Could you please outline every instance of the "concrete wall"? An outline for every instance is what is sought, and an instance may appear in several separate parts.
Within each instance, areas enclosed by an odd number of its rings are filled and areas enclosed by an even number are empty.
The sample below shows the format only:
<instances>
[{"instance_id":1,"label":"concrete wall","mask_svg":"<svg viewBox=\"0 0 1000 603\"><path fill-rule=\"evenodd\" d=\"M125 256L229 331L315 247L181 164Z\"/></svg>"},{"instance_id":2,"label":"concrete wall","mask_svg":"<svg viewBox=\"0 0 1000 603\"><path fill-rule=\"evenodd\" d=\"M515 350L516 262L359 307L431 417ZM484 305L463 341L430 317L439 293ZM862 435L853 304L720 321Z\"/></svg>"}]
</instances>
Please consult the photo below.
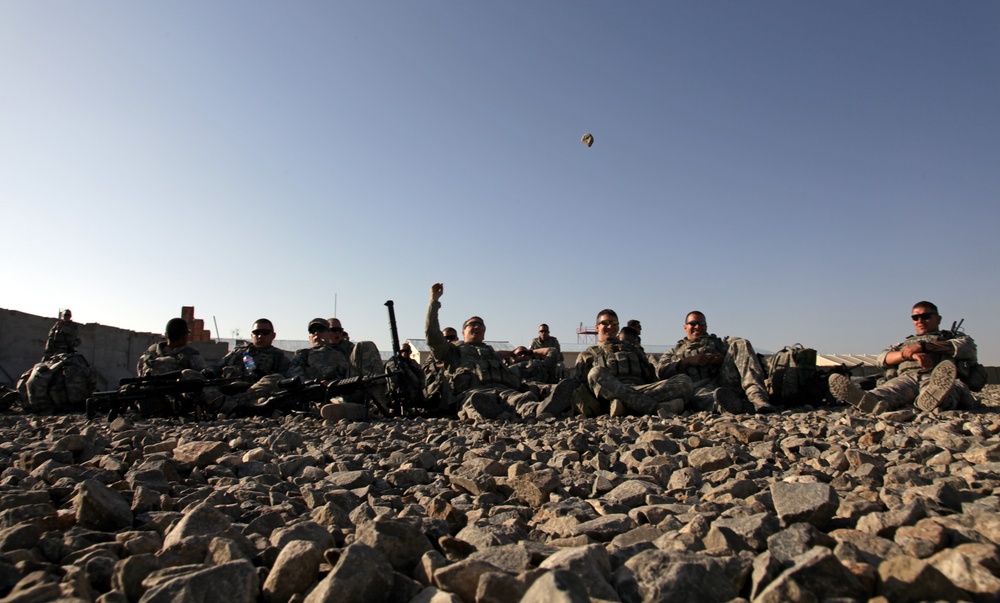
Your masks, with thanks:
<instances>
[{"instance_id":1,"label":"concrete wall","mask_svg":"<svg viewBox=\"0 0 1000 603\"><path fill-rule=\"evenodd\" d=\"M150 345L163 340L163 335L138 332L92 323L79 324L78 332L82 343L78 350L98 373L98 390L116 389L120 378L135 376L135 368L140 356ZM43 354L48 331L57 319L42 317L12 310L0 309L0 383L12 388L20 375L39 361ZM227 343L195 342L193 346L199 350L209 364L223 357L228 350Z\"/></svg>"}]
</instances>

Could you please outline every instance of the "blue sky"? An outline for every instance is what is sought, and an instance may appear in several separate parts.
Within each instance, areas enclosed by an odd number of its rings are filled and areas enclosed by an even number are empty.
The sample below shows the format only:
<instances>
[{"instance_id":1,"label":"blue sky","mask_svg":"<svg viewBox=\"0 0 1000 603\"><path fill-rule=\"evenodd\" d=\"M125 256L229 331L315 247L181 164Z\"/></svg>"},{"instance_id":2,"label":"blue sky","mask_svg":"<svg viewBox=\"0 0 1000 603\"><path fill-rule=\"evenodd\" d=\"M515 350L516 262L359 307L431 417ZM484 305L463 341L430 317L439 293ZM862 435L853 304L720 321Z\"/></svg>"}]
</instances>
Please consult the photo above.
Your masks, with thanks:
<instances>
[{"instance_id":1,"label":"blue sky","mask_svg":"<svg viewBox=\"0 0 1000 603\"><path fill-rule=\"evenodd\" d=\"M565 343L604 306L644 323L643 343L669 344L681 338L684 313L696 308L706 312L712 333L745 336L765 350L800 342L826 353L875 353L911 333L910 306L923 298L939 304L946 324L962 317L986 364L1000 365L1000 322L996 317L1000 247L1000 4L985 2L634 2L268 2L38 2L0 3L0 208L5 275L0 306L50 317L70 306L77 320L157 332L187 304L226 337L264 315L273 319L281 339L303 339L311 317L338 314L353 337L390 347L385 300L394 299L402 337L421 337L430 284L445 282L441 323L458 325L472 313L485 317L489 338L527 344L542 321ZM586 131L597 139L592 149L579 142Z\"/></svg>"}]
</instances>

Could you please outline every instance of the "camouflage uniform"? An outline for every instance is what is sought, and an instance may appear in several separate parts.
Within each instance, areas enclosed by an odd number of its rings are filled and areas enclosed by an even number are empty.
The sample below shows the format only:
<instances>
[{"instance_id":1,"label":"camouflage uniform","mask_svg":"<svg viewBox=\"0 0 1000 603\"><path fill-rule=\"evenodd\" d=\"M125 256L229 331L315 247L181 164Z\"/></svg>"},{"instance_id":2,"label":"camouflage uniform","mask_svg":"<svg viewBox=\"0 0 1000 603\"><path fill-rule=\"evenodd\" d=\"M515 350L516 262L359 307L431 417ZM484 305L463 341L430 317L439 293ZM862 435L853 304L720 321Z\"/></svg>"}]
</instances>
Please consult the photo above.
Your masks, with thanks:
<instances>
[{"instance_id":1,"label":"camouflage uniform","mask_svg":"<svg viewBox=\"0 0 1000 603\"><path fill-rule=\"evenodd\" d=\"M255 381L264 375L275 374L286 376L291 366L291 361L283 351L275 347L259 348L249 344L244 344L238 346L224 357L215 367L221 370L222 377L231 378L248 376ZM244 354L248 354L255 361L255 375L247 375L244 363Z\"/></svg>"},{"instance_id":2,"label":"camouflage uniform","mask_svg":"<svg viewBox=\"0 0 1000 603\"><path fill-rule=\"evenodd\" d=\"M215 367L221 370L222 378L245 378L252 383L250 389L245 392L220 398L222 392L212 391L204 397L215 400L214 409L228 415L239 406L254 404L278 391L281 380L287 377L291 366L291 361L283 351L275 347L259 348L249 344L244 344L238 346L221 360ZM255 367L253 374L248 375L243 358L245 353L254 359Z\"/></svg>"},{"instance_id":3,"label":"camouflage uniform","mask_svg":"<svg viewBox=\"0 0 1000 603\"><path fill-rule=\"evenodd\" d=\"M930 370L922 371L917 360L907 360L895 366L886 364L886 356L892 352L897 352L907 346L925 342L932 343L948 341L954 350L951 356L927 352L936 367L944 359L950 359L959 364L965 361L973 363L977 362L977 347L972 338L960 333L954 333L950 331L936 331L918 335L912 335L905 340L886 349L879 356L879 364L886 372L879 385L867 394L885 402L889 411L912 404L929 383ZM976 405L969 388L960 379L956 379L954 385L940 405L940 410L971 409Z\"/></svg>"},{"instance_id":4,"label":"camouflage uniform","mask_svg":"<svg viewBox=\"0 0 1000 603\"><path fill-rule=\"evenodd\" d=\"M326 381L333 381L347 378L350 374L350 364L348 358L339 350L333 346L325 344L318 344L310 348L298 350L295 354L288 372L288 377L298 377L305 380Z\"/></svg>"},{"instance_id":5,"label":"camouflage uniform","mask_svg":"<svg viewBox=\"0 0 1000 603\"><path fill-rule=\"evenodd\" d=\"M653 414L658 405L678 398L686 401L692 394L691 380L685 375L677 375L665 380L657 381L651 364L639 348L629 343L614 340L590 347L579 355L571 377L587 384L587 390L599 401L610 402L615 399L620 400L629 411L636 414Z\"/></svg>"},{"instance_id":6,"label":"camouflage uniform","mask_svg":"<svg viewBox=\"0 0 1000 603\"><path fill-rule=\"evenodd\" d=\"M58 319L50 330L47 337L44 353L46 357L56 354L63 353L75 352L76 347L81 344L81 340L78 335L78 326L75 322Z\"/></svg>"},{"instance_id":7,"label":"camouflage uniform","mask_svg":"<svg viewBox=\"0 0 1000 603\"><path fill-rule=\"evenodd\" d=\"M140 358L137 364L137 376L159 375L171 372L187 370L202 371L205 367L205 363L199 351L191 346L187 345L176 348L169 347L165 341L150 346Z\"/></svg>"},{"instance_id":8,"label":"camouflage uniform","mask_svg":"<svg viewBox=\"0 0 1000 603\"><path fill-rule=\"evenodd\" d=\"M695 399L691 402L695 410L708 410L712 408L711 392L718 386L726 387L749 398L762 396L764 400L768 398L764 372L751 343L746 339L729 337L722 339L712 333L693 340L686 338L680 339L673 348L661 356L657 364L656 373L659 378L668 378L680 374L685 374L692 380L695 391ZM688 366L681 371L680 364L681 359L702 354L719 354L724 356L723 364L717 365Z\"/></svg>"},{"instance_id":9,"label":"camouflage uniform","mask_svg":"<svg viewBox=\"0 0 1000 603\"><path fill-rule=\"evenodd\" d=\"M511 411L520 416L534 416L538 403L538 397L533 393L520 391L522 380L505 365L503 358L490 346L482 343L463 343L453 344L444 338L438 319L439 301L432 300L428 307L425 324L427 342L435 358L443 364L451 390L460 404L459 417L494 419Z\"/></svg>"},{"instance_id":10,"label":"camouflage uniform","mask_svg":"<svg viewBox=\"0 0 1000 603\"><path fill-rule=\"evenodd\" d=\"M557 363L563 361L560 344L557 338L553 336L548 336L544 342L539 337L535 337L530 344L529 349L532 350L544 348L555 348L555 353L549 356L555 356L555 360Z\"/></svg>"}]
</instances>

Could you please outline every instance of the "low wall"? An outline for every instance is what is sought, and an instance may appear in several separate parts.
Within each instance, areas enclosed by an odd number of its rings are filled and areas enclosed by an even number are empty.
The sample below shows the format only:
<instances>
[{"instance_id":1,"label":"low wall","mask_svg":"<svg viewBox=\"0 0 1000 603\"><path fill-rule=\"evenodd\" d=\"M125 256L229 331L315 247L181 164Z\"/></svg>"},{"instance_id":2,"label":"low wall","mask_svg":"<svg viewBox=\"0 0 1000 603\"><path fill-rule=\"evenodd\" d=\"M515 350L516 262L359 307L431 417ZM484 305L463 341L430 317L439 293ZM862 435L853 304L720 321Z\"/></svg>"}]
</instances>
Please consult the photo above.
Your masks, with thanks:
<instances>
[{"instance_id":1,"label":"low wall","mask_svg":"<svg viewBox=\"0 0 1000 603\"><path fill-rule=\"evenodd\" d=\"M98 390L116 389L120 378L135 376L135 368L140 356L151 345L164 339L160 334L138 332L92 323L78 323L78 333L82 342L78 350L98 373ZM56 318L41 317L13 310L0 309L0 383L12 388L21 374L36 364L43 355L47 335ZM198 349L209 364L223 357L228 350L228 343L196 342L191 344Z\"/></svg>"}]
</instances>

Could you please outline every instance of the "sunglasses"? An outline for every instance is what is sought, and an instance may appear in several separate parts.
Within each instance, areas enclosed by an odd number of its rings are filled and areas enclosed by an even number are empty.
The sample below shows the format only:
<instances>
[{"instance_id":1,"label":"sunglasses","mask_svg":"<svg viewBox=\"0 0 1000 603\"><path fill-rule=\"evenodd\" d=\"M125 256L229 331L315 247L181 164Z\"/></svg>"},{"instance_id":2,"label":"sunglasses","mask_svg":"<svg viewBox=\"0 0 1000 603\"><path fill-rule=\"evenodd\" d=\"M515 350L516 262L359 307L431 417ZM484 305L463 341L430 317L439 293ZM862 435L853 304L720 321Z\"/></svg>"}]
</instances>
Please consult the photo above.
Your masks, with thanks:
<instances>
[{"instance_id":1,"label":"sunglasses","mask_svg":"<svg viewBox=\"0 0 1000 603\"><path fill-rule=\"evenodd\" d=\"M911 318L914 322L919 321L928 321L937 315L934 313L921 313L919 314L915 314L911 315Z\"/></svg>"},{"instance_id":2,"label":"sunglasses","mask_svg":"<svg viewBox=\"0 0 1000 603\"><path fill-rule=\"evenodd\" d=\"M320 326L309 327L309 333L312 334L327 332L331 329L328 328L330 327Z\"/></svg>"},{"instance_id":3,"label":"sunglasses","mask_svg":"<svg viewBox=\"0 0 1000 603\"><path fill-rule=\"evenodd\" d=\"M330 326L329 331L335 333L341 333L345 330L341 327L331 327Z\"/></svg>"},{"instance_id":4,"label":"sunglasses","mask_svg":"<svg viewBox=\"0 0 1000 603\"><path fill-rule=\"evenodd\" d=\"M694 326L704 326L706 325L706 321L690 321L686 323L686 324L693 327Z\"/></svg>"},{"instance_id":5,"label":"sunglasses","mask_svg":"<svg viewBox=\"0 0 1000 603\"><path fill-rule=\"evenodd\" d=\"M457 341L458 339L457 335L449 335L444 338L448 341Z\"/></svg>"},{"instance_id":6,"label":"sunglasses","mask_svg":"<svg viewBox=\"0 0 1000 603\"><path fill-rule=\"evenodd\" d=\"M609 320L602 320L597 323L598 325L605 326L617 326L620 324L619 321Z\"/></svg>"},{"instance_id":7,"label":"sunglasses","mask_svg":"<svg viewBox=\"0 0 1000 603\"><path fill-rule=\"evenodd\" d=\"M477 326L483 328L485 327L484 323L479 321L474 321L466 323L465 328L469 328Z\"/></svg>"},{"instance_id":8,"label":"sunglasses","mask_svg":"<svg viewBox=\"0 0 1000 603\"><path fill-rule=\"evenodd\" d=\"M274 332L273 330L265 329L258 329L252 331L252 335L260 337L261 336L267 336L273 334Z\"/></svg>"}]
</instances>

